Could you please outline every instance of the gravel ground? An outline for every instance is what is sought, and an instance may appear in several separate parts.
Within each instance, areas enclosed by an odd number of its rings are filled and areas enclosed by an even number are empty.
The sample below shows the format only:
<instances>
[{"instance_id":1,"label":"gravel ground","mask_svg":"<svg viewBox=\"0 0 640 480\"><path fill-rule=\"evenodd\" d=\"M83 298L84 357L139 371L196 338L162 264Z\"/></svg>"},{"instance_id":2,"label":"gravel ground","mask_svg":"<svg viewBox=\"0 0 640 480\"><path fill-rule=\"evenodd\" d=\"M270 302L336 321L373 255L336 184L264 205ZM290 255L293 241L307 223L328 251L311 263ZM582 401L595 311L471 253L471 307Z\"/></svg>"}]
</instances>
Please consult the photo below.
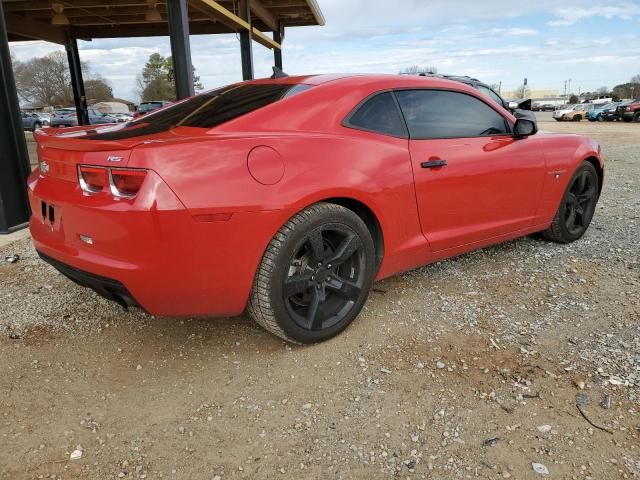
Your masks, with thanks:
<instances>
[{"instance_id":1,"label":"gravel ground","mask_svg":"<svg viewBox=\"0 0 640 480\"><path fill-rule=\"evenodd\" d=\"M542 129L583 133L600 140L607 163L605 187L592 226L582 241L564 247L528 237L408 272L377 284L363 313L345 333L324 344L307 347L290 346L260 330L243 317L229 319L181 320L151 317L137 310L127 312L70 282L37 259L28 239L0 249L0 258L16 252L22 257L16 264L0 263L0 365L0 478L106 479L111 478L219 479L234 478L518 478L599 479L640 477L640 244L640 124L555 123L545 114L540 116Z\"/></svg>"}]
</instances>

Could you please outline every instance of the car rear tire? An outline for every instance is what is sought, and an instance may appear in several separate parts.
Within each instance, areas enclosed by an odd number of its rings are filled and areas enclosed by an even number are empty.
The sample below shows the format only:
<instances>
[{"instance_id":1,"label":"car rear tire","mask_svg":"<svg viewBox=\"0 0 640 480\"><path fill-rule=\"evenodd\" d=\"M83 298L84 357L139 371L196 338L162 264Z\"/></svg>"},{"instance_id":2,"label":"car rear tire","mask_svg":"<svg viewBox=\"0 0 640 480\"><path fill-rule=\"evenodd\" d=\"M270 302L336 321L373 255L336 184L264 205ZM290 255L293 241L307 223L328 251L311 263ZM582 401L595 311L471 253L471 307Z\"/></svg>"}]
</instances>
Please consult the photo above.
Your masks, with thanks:
<instances>
[{"instance_id":1,"label":"car rear tire","mask_svg":"<svg viewBox=\"0 0 640 480\"><path fill-rule=\"evenodd\" d=\"M375 250L371 234L362 219L352 211L338 205L329 203L317 203L296 214L278 231L269 244L263 256L255 277L246 312L260 325L268 331L290 342L308 344L325 341L341 332L357 317L367 299L376 271Z\"/></svg>"},{"instance_id":2,"label":"car rear tire","mask_svg":"<svg viewBox=\"0 0 640 480\"><path fill-rule=\"evenodd\" d=\"M635 114L633 118L633 122L640 122L640 112L639 112L635 113Z\"/></svg>"},{"instance_id":3,"label":"car rear tire","mask_svg":"<svg viewBox=\"0 0 640 480\"><path fill-rule=\"evenodd\" d=\"M584 161L575 171L568 185L557 212L550 227L541 234L547 240L559 243L571 243L581 238L588 228L594 214L599 194L599 179L595 168L589 161Z\"/></svg>"}]
</instances>

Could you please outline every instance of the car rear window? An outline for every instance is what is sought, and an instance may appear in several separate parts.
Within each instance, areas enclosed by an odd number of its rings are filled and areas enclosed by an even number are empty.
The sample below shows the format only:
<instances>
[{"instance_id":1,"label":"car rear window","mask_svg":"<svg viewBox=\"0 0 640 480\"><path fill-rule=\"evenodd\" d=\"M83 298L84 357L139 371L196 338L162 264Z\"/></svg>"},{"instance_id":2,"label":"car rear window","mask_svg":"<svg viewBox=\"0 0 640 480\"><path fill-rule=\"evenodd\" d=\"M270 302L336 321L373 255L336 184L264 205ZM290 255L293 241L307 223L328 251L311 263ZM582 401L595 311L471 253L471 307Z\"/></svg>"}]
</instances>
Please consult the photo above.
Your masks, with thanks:
<instances>
[{"instance_id":1,"label":"car rear window","mask_svg":"<svg viewBox=\"0 0 640 480\"><path fill-rule=\"evenodd\" d=\"M87 132L86 139L105 140L116 140L160 133L182 126L187 127L212 128L219 125L311 88L309 85L297 84L240 84L226 87L197 95L183 102L177 103L147 115L137 120L122 125L122 128L103 133Z\"/></svg>"},{"instance_id":2,"label":"car rear window","mask_svg":"<svg viewBox=\"0 0 640 480\"><path fill-rule=\"evenodd\" d=\"M164 105L160 102L146 102L139 105L138 110L140 112L146 112L152 110L161 108Z\"/></svg>"}]
</instances>

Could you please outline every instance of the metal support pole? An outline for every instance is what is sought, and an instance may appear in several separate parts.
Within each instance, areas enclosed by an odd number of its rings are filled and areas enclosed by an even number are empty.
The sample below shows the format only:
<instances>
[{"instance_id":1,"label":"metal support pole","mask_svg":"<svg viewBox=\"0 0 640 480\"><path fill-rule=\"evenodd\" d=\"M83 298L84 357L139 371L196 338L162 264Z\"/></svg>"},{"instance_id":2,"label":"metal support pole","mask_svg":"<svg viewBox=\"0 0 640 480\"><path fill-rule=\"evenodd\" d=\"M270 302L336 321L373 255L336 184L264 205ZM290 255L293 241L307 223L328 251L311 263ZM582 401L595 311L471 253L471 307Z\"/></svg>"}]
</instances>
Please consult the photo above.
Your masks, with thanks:
<instances>
[{"instance_id":1,"label":"metal support pole","mask_svg":"<svg viewBox=\"0 0 640 480\"><path fill-rule=\"evenodd\" d=\"M26 180L30 170L29 157L24 135L15 82L11 61L6 27L2 5L0 0L0 233L9 233L25 226L30 218L30 211L26 189Z\"/></svg>"},{"instance_id":2,"label":"metal support pole","mask_svg":"<svg viewBox=\"0 0 640 480\"><path fill-rule=\"evenodd\" d=\"M176 88L176 96L178 100L194 95L193 71L190 47L188 11L187 0L171 0L166 2L169 31L174 73Z\"/></svg>"},{"instance_id":3,"label":"metal support pole","mask_svg":"<svg viewBox=\"0 0 640 480\"><path fill-rule=\"evenodd\" d=\"M252 51L252 35L251 31L252 27L251 15L250 0L243 0L240 5L240 16L250 24L249 30L242 30L240 33L240 37L241 55L243 80L252 80L254 77L253 58Z\"/></svg>"},{"instance_id":4,"label":"metal support pole","mask_svg":"<svg viewBox=\"0 0 640 480\"><path fill-rule=\"evenodd\" d=\"M273 37L274 41L281 45L283 41L284 37L284 28L278 21L277 30L273 32ZM281 70L283 70L282 50L280 49L274 48L274 65Z\"/></svg>"},{"instance_id":5,"label":"metal support pole","mask_svg":"<svg viewBox=\"0 0 640 480\"><path fill-rule=\"evenodd\" d=\"M80 125L90 125L87 107L80 57L76 39L69 39L65 47L67 54L68 61L71 79L72 88L78 123Z\"/></svg>"}]
</instances>

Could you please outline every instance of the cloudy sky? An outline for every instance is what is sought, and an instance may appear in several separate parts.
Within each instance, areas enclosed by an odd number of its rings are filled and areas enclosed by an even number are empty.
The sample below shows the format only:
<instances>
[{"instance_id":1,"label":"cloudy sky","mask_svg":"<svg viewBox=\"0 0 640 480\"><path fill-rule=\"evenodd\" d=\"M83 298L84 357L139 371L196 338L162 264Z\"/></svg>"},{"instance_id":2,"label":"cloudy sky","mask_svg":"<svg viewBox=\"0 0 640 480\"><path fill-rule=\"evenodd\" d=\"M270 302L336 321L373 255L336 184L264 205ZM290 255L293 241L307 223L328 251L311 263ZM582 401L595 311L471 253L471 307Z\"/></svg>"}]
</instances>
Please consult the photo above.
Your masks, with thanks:
<instances>
[{"instance_id":1,"label":"cloudy sky","mask_svg":"<svg viewBox=\"0 0 640 480\"><path fill-rule=\"evenodd\" d=\"M394 0L318 0L327 22L325 27L288 28L284 44L284 69L291 74L338 72L370 72L393 73L411 65L436 66L439 72L475 76L488 83L502 82L503 90L514 90L527 77L533 90L563 89L565 79L572 79L571 86L575 92L595 89L628 81L632 75L640 73L640 0L621 1L599 0L541 0L529 1L507 0ZM109 80L116 96L136 100L135 80L150 53L170 54L168 37L102 40L79 42L83 60ZM211 36L191 36L193 62L207 89L241 80L239 41L234 34ZM12 53L21 60L43 55L59 47L43 42L28 42L11 44ZM273 62L272 51L253 43L256 77L268 76Z\"/></svg>"}]
</instances>

